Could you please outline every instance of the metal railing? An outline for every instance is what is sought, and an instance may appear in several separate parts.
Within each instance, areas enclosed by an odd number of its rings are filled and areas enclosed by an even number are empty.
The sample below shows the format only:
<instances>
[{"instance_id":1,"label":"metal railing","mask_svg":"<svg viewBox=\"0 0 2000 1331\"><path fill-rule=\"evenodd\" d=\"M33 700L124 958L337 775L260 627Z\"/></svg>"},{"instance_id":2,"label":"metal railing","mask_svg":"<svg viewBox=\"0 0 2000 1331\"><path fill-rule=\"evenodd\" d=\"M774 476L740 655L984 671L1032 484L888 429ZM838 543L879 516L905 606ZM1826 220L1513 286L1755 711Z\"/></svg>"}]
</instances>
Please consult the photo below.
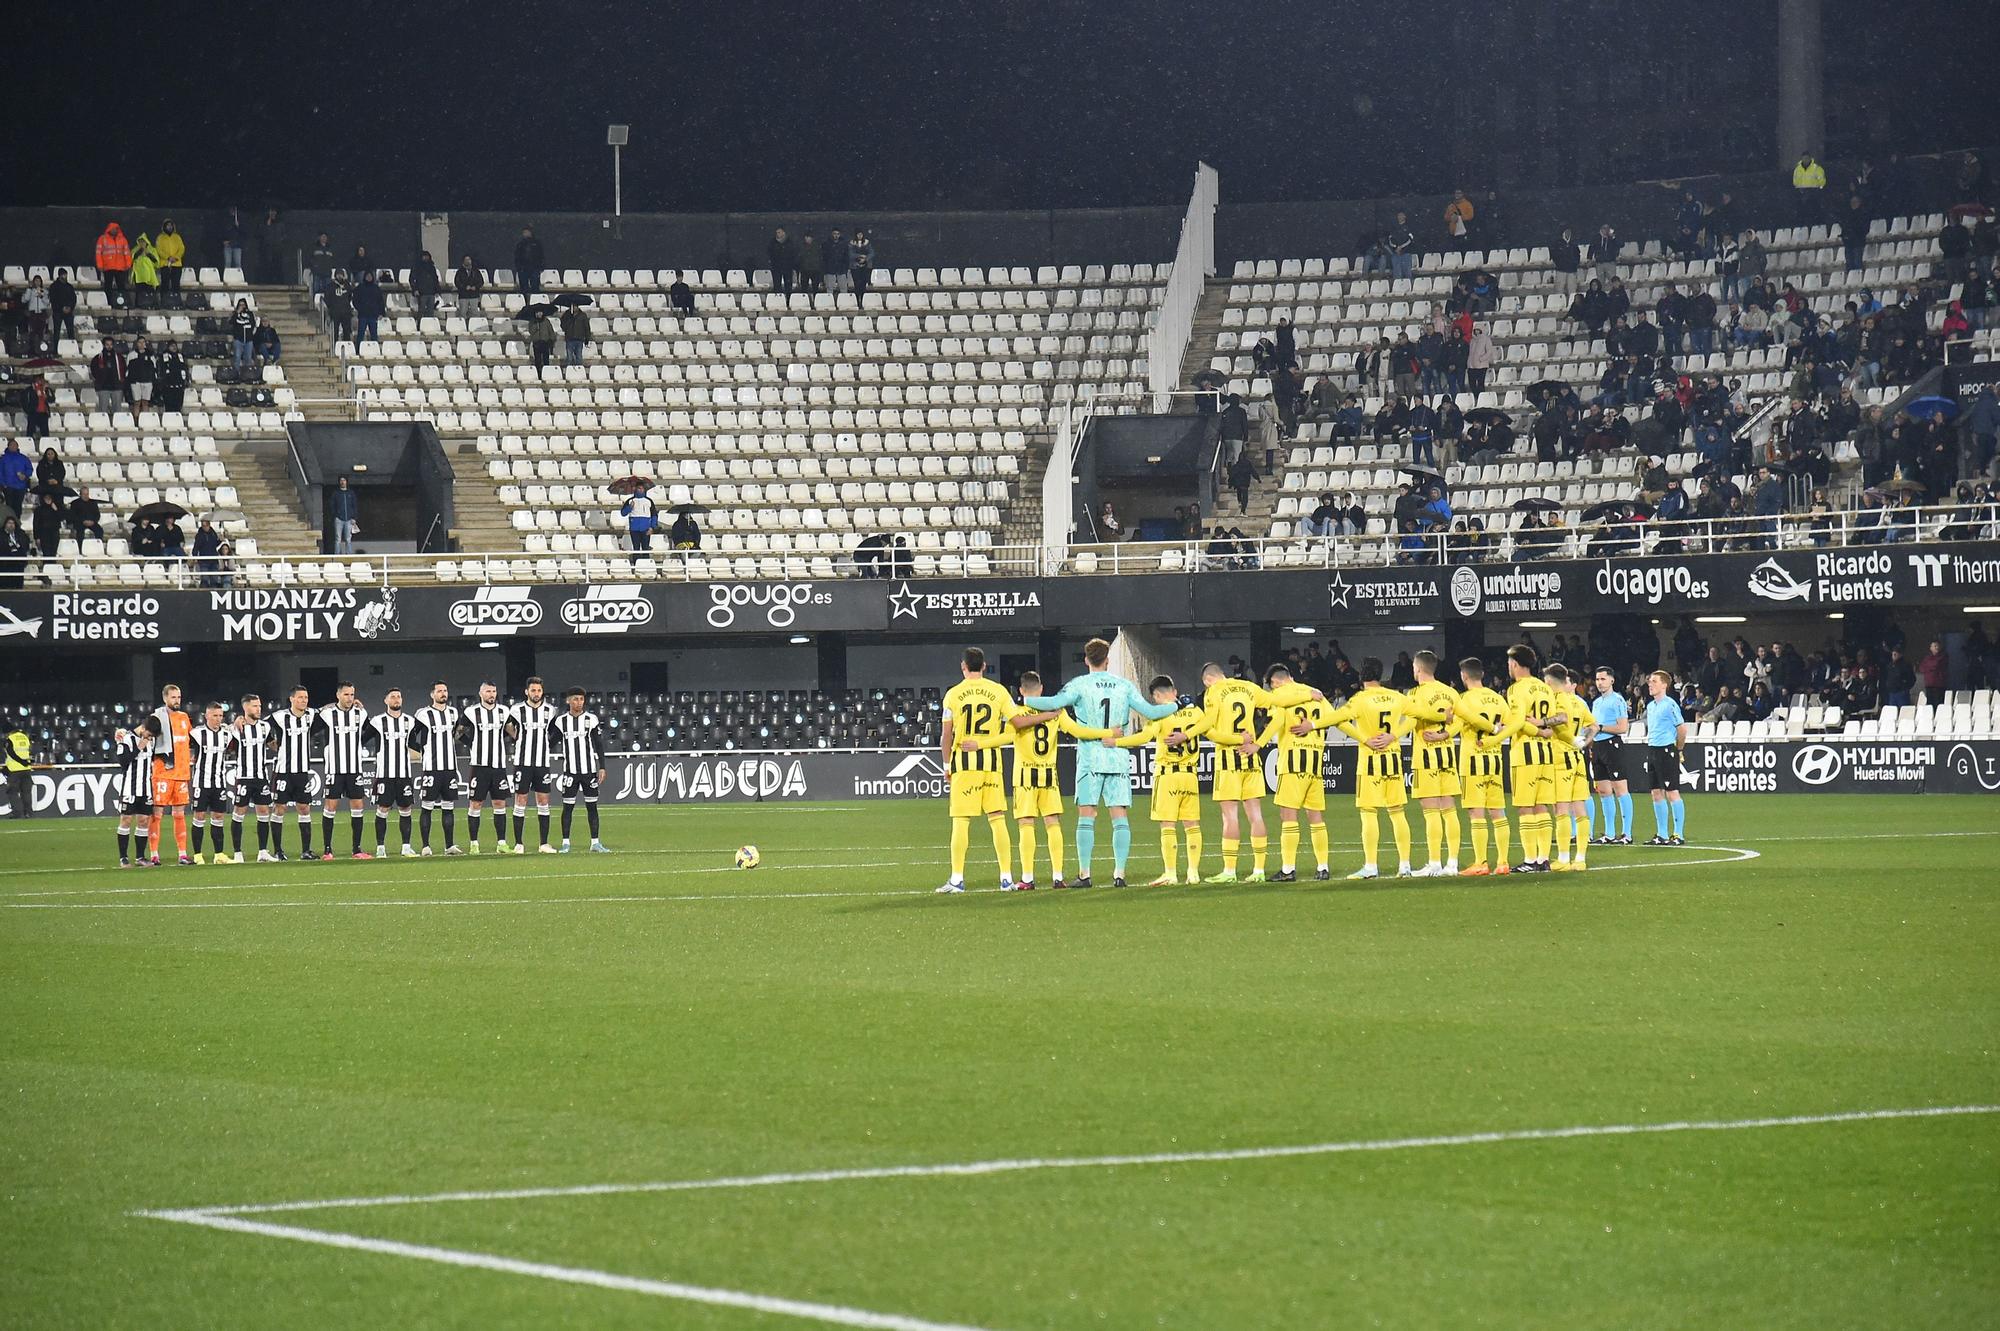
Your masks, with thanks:
<instances>
[{"instance_id":1,"label":"metal railing","mask_svg":"<svg viewBox=\"0 0 2000 1331\"><path fill-rule=\"evenodd\" d=\"M0 589L12 579L17 564L29 587L181 590L210 588L630 581L819 581L861 578L896 580L1009 578L1297 568L1372 568L1564 559L1675 557L1732 551L1824 549L2000 537L2000 503L1885 508L1679 521L1538 527L1480 533L1437 531L1400 535L1340 533L1226 540L1102 542L1053 551L1034 543L953 550L904 548L835 557L706 551L502 551L448 555L405 553L289 556L237 555L223 561L91 555L0 562Z\"/></svg>"}]
</instances>

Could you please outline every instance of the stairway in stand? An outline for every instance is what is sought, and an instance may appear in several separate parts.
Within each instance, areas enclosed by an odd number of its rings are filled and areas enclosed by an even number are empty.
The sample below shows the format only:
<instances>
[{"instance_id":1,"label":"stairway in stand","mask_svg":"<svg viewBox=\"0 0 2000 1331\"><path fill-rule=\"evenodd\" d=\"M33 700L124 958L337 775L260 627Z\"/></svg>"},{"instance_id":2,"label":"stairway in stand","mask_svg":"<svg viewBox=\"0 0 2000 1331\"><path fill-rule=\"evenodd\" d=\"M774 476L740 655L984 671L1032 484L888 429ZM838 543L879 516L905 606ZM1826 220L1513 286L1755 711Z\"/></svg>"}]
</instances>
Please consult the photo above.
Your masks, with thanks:
<instances>
[{"instance_id":1,"label":"stairway in stand","mask_svg":"<svg viewBox=\"0 0 2000 1331\"><path fill-rule=\"evenodd\" d=\"M249 524L249 536L257 542L258 557L313 557L320 552L320 531L303 520L299 493L289 473L289 446L285 440L248 439L222 443L224 466L238 494L239 506Z\"/></svg>"},{"instance_id":2,"label":"stairway in stand","mask_svg":"<svg viewBox=\"0 0 2000 1331\"><path fill-rule=\"evenodd\" d=\"M1228 303L1229 282L1222 278L1211 278L1206 283L1195 313L1189 339L1183 355L1180 377L1176 387L1182 389L1191 388L1196 374L1207 367L1213 356L1224 310ZM1191 412L1196 409L1192 399L1175 399L1173 410L1177 413Z\"/></svg>"},{"instance_id":3,"label":"stairway in stand","mask_svg":"<svg viewBox=\"0 0 2000 1331\"><path fill-rule=\"evenodd\" d=\"M270 323L280 338L286 382L299 400L298 413L308 421L350 421L356 419L352 389L345 382L329 338L319 330L317 313L303 290L290 286L255 287L258 315Z\"/></svg>"}]
</instances>

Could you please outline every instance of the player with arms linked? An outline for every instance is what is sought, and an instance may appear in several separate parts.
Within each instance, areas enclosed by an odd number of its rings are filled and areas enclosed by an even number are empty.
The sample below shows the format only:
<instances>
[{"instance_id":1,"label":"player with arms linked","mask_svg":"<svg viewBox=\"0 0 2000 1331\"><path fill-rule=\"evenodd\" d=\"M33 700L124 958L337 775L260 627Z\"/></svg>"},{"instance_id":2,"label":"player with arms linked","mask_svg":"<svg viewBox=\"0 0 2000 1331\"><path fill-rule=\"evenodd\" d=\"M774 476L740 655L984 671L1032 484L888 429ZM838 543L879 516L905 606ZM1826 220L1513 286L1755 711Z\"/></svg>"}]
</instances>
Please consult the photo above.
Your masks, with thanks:
<instances>
[{"instance_id":1,"label":"player with arms linked","mask_svg":"<svg viewBox=\"0 0 2000 1331\"><path fill-rule=\"evenodd\" d=\"M1038 820L1046 826L1052 889L1063 889L1064 838L1060 821L1064 812L1058 777L1059 736L1066 734L1078 739L1102 740L1117 736L1117 730L1079 726L1067 712L1043 714L1021 709L1011 719L1012 739L1003 734L991 739L961 740L960 749L998 747L1011 742L1013 749L1013 811L1019 830L1021 876L1016 882L1016 890L1033 890ZM1040 696L1043 687L1039 673L1031 670L1020 675L1019 686L1022 698Z\"/></svg>"},{"instance_id":2,"label":"player with arms linked","mask_svg":"<svg viewBox=\"0 0 2000 1331\"><path fill-rule=\"evenodd\" d=\"M1153 786L1150 804L1152 819L1159 825L1164 872L1147 886L1167 886L1199 883L1199 865L1203 844L1198 777L1200 737L1207 730L1207 714L1190 699L1177 697L1172 677L1161 675L1152 680L1148 690L1155 704L1174 703L1178 709L1166 717L1150 722L1135 734L1112 741L1118 748L1135 748L1149 742L1155 744ZM1179 873L1180 844L1184 839L1188 864L1184 880Z\"/></svg>"},{"instance_id":3,"label":"player with arms linked","mask_svg":"<svg viewBox=\"0 0 2000 1331\"><path fill-rule=\"evenodd\" d=\"M964 873L973 819L985 816L993 840L1003 892L1014 890L999 746L1009 735L1009 721L1021 711L1004 687L986 677L986 657L979 648L966 648L961 661L961 681L944 694L940 754L949 774L951 833L951 876L936 892L955 895L965 891Z\"/></svg>"}]
</instances>

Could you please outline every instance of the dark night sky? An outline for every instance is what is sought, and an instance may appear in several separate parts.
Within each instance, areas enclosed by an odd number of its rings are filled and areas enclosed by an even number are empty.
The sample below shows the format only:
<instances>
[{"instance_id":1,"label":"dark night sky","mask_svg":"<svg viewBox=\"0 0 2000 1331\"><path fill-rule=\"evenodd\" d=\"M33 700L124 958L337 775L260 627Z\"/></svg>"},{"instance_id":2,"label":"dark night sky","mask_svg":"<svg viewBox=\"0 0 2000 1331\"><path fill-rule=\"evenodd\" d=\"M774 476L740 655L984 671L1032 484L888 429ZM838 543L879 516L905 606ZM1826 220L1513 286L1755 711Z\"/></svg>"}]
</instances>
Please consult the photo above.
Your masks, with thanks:
<instances>
[{"instance_id":1,"label":"dark night sky","mask_svg":"<svg viewBox=\"0 0 2000 1331\"><path fill-rule=\"evenodd\" d=\"M1456 3L1148 3L1143 0L934 0L930 3L389 3L156 6L29 3L17 19L7 114L15 203L609 210L608 122L630 122L625 201L628 211L1101 206L1180 202L1197 155L1219 165L1227 199L1309 199L1449 188L1453 126L1507 82L1560 80L1578 63L1612 71L1600 133L1616 142L1620 106L1663 102L1647 73L1668 63L1738 61L1754 93L1775 83L1773 3L1734 0L1460 0ZM2000 105L1989 74L2000 54L2000 4L1826 0L1833 155L1867 146L1923 151L2000 140ZM1743 107L1747 135L1768 134L1769 100ZM1565 34L1561 42L1522 39L1528 16ZM185 42L143 29L163 17L186 26ZM1862 15L1894 27L1854 37ZM1766 150L1715 168L1765 166ZM114 18L129 34L106 45Z\"/></svg>"}]
</instances>

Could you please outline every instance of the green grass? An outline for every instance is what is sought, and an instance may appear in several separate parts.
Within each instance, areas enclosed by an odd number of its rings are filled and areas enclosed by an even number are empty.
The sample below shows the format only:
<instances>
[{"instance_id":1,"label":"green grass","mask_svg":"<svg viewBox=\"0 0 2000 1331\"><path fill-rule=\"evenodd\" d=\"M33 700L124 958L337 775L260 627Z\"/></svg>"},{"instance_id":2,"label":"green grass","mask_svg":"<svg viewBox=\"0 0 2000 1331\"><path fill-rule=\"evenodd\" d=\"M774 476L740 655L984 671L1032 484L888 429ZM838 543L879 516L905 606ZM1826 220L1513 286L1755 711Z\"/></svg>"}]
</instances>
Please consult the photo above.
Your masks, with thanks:
<instances>
[{"instance_id":1,"label":"green grass","mask_svg":"<svg viewBox=\"0 0 2000 1331\"><path fill-rule=\"evenodd\" d=\"M935 896L946 823L938 803L606 811L613 855L107 872L108 823L9 825L0 842L0 1325L11 1327L782 1327L793 1319L136 1218L134 1210L990 1159L1190 1151L1502 1130L2000 1103L2000 806L1988 799L1817 796L1691 800L1690 840L1761 853L1725 864L1716 850L1597 852L1594 863L1654 867L1551 878ZM1239 1161L284 1213L284 1224L991 1327L1989 1327L2000 1304L2000 1117L1984 1115ZM1338 872L1358 860L1352 811L1331 809ZM1158 848L1141 809L1133 876L1157 873ZM763 848L761 870L727 869L743 841ZM974 838L974 886L991 878L983 836Z\"/></svg>"}]
</instances>

